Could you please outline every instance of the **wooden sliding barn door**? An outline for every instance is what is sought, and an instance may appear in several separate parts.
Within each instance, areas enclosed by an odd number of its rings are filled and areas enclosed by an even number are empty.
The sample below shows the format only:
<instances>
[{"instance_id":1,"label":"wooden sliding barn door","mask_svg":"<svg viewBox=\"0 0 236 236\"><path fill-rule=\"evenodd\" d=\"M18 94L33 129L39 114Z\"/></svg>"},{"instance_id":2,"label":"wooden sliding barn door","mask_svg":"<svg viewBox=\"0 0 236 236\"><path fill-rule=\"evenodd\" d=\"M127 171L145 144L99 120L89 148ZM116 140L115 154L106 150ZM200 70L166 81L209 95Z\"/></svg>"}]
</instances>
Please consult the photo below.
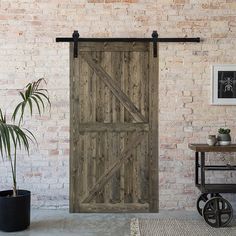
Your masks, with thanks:
<instances>
[{"instance_id":1,"label":"wooden sliding barn door","mask_svg":"<svg viewBox=\"0 0 236 236\"><path fill-rule=\"evenodd\" d=\"M158 87L158 59L153 57L153 44L144 42L137 43L127 42L79 42L78 58L73 58L73 44L70 45L70 89L71 95L70 106L71 112L70 145L70 212L158 212L158 206Z\"/></svg>"}]
</instances>

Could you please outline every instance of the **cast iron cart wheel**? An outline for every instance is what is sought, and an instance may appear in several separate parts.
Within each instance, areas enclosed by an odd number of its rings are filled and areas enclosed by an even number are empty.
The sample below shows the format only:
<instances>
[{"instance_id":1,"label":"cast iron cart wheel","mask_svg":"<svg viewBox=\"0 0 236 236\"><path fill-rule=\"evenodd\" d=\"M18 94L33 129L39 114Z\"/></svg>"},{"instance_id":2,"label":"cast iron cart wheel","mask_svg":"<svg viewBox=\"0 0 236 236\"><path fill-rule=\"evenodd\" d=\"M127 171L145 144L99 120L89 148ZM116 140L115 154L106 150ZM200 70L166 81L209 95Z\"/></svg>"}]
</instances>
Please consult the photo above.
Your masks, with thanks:
<instances>
[{"instance_id":1,"label":"cast iron cart wheel","mask_svg":"<svg viewBox=\"0 0 236 236\"><path fill-rule=\"evenodd\" d=\"M233 217L233 210L231 204L225 199L221 197L213 197L206 202L204 208L203 206L202 214L207 224L211 225L210 226L218 228L219 227L223 227L228 225L231 221Z\"/></svg>"},{"instance_id":2,"label":"cast iron cart wheel","mask_svg":"<svg viewBox=\"0 0 236 236\"><path fill-rule=\"evenodd\" d=\"M198 212L202 217L202 211L205 204L210 198L215 197L220 197L222 196L218 193L204 193L200 195L197 200L197 208Z\"/></svg>"}]
</instances>

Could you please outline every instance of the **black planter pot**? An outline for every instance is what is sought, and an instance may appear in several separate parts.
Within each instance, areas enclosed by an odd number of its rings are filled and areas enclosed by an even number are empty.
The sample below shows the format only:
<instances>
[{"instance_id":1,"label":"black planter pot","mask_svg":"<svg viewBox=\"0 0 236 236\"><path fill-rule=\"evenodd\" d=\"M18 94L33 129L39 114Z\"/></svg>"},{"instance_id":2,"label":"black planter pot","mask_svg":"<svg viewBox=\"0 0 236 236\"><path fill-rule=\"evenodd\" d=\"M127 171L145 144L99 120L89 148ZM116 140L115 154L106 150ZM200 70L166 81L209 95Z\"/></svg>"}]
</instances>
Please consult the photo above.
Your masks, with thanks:
<instances>
[{"instance_id":1,"label":"black planter pot","mask_svg":"<svg viewBox=\"0 0 236 236\"><path fill-rule=\"evenodd\" d=\"M30 209L31 195L30 191L24 190L17 190L17 195L16 197L12 197L12 190L8 190L6 191L0 191L0 230L7 232L11 232L23 230L27 228L30 224Z\"/></svg>"}]
</instances>

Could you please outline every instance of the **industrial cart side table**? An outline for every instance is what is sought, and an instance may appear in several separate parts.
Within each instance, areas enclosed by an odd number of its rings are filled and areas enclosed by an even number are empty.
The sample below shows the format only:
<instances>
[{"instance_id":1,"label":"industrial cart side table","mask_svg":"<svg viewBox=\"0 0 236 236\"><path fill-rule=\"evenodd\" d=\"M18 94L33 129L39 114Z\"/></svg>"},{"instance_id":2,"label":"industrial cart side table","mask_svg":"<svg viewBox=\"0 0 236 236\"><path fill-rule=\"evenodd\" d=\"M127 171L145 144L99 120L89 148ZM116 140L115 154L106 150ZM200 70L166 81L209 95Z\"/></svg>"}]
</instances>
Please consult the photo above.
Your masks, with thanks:
<instances>
[{"instance_id":1,"label":"industrial cart side table","mask_svg":"<svg viewBox=\"0 0 236 236\"><path fill-rule=\"evenodd\" d=\"M233 144L225 146L210 146L207 144L189 144L189 148L195 152L195 185L202 193L199 197L197 201L197 209L200 215L202 215L208 224L213 227L223 227L228 225L231 221L233 217L233 210L231 204L225 199L219 193L236 193L236 184L224 184L210 183L212 184L205 183L205 171L232 171L236 170L236 166L232 165L205 165L205 153L210 152L236 152L236 144Z\"/></svg>"}]
</instances>

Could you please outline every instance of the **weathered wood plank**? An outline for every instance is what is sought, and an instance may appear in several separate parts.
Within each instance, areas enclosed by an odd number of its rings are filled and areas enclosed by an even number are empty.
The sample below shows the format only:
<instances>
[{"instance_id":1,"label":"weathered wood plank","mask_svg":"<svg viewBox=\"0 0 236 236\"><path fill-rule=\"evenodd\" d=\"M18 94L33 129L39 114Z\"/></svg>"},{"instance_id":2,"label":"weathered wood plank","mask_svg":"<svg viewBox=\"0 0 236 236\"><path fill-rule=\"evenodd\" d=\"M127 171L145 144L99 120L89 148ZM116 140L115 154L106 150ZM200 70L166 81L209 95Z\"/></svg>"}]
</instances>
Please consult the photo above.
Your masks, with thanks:
<instances>
[{"instance_id":1,"label":"weathered wood plank","mask_svg":"<svg viewBox=\"0 0 236 236\"><path fill-rule=\"evenodd\" d=\"M97 89L96 100L97 105L96 114L96 122L103 123L105 118L105 105L104 107L105 101L105 84L100 80L98 75L94 72L96 80ZM105 140L104 133L97 133L99 138L98 139L98 143L97 147L98 151L97 166L97 172L96 176L98 180L103 173L104 173L105 163L104 144ZM99 192L96 197L96 202L101 203L105 202L104 201L104 188L99 191ZM103 59L104 54L101 50L100 52L93 52L93 56L95 59L101 63Z\"/></svg>"},{"instance_id":2,"label":"weathered wood plank","mask_svg":"<svg viewBox=\"0 0 236 236\"><path fill-rule=\"evenodd\" d=\"M120 203L112 204L107 204L109 203L103 204L88 204L82 203L80 206L80 212L83 213L95 213L93 212L104 213L126 212L133 213L145 213L149 212L149 204L137 204L133 203L119 204Z\"/></svg>"},{"instance_id":3,"label":"weathered wood plank","mask_svg":"<svg viewBox=\"0 0 236 236\"><path fill-rule=\"evenodd\" d=\"M105 111L104 118L104 123L111 123L112 117L111 106L112 98L112 94L110 88L106 85L104 89L104 113ZM107 72L105 73L111 74L112 69L111 66L111 52L103 52L103 58L102 56L101 67Z\"/></svg>"},{"instance_id":4,"label":"weathered wood plank","mask_svg":"<svg viewBox=\"0 0 236 236\"><path fill-rule=\"evenodd\" d=\"M120 158L100 177L95 186L91 189L90 190L88 194L82 201L83 203L87 203L91 201L98 192L110 179L116 171L118 171L123 162L131 155L134 148L140 143L143 138L143 133L139 133L136 137L131 140L130 141L129 145L128 143Z\"/></svg>"},{"instance_id":5,"label":"weathered wood plank","mask_svg":"<svg viewBox=\"0 0 236 236\"><path fill-rule=\"evenodd\" d=\"M142 185L141 186L141 203L148 202L149 202L149 165L149 147L148 143L149 135L145 135L147 136L144 139L144 143L141 149L140 154L143 157L140 163L140 172L141 172L140 176L142 180L141 181Z\"/></svg>"},{"instance_id":6,"label":"weathered wood plank","mask_svg":"<svg viewBox=\"0 0 236 236\"><path fill-rule=\"evenodd\" d=\"M120 171L120 202L123 203L124 203L124 172L125 166L124 162L121 166ZM126 64L124 52L123 51L121 56L122 66L122 73L120 78L121 90L124 91L125 91L125 69L125 64ZM119 134L120 144L118 152L118 157L123 152L124 148L124 138L125 134L126 133L122 132ZM123 105L121 103L120 106L120 119L119 119L121 123L124 123L125 121L125 109Z\"/></svg>"},{"instance_id":7,"label":"weathered wood plank","mask_svg":"<svg viewBox=\"0 0 236 236\"><path fill-rule=\"evenodd\" d=\"M124 63L123 68L124 72L124 90L123 90L126 95L130 98L131 96L131 88L132 72L131 65L130 65L132 62L132 58L131 56L132 52L124 52ZM124 122L131 123L135 122L135 121L131 113L126 109L124 109Z\"/></svg>"},{"instance_id":8,"label":"weathered wood plank","mask_svg":"<svg viewBox=\"0 0 236 236\"><path fill-rule=\"evenodd\" d=\"M93 72L84 59L83 59L79 56L79 67L84 69L80 69L79 75L77 75L77 79L79 83L78 92L78 96L80 100L79 105L80 103L80 121L83 122L87 121L91 121L91 106L89 96L89 86L90 76L92 73Z\"/></svg>"},{"instance_id":9,"label":"weathered wood plank","mask_svg":"<svg viewBox=\"0 0 236 236\"><path fill-rule=\"evenodd\" d=\"M99 79L98 75L94 72L94 78L97 80L93 82L97 83L96 84L96 118L96 122L103 122L104 120L104 96L105 84ZM97 59L95 60L101 61L102 56L102 52L95 52L94 54L93 52L93 57Z\"/></svg>"},{"instance_id":10,"label":"weathered wood plank","mask_svg":"<svg viewBox=\"0 0 236 236\"><path fill-rule=\"evenodd\" d=\"M125 164L124 162L121 166L120 171L120 202L123 203L124 203L124 187L125 189L124 183L125 167L124 168ZM125 146L124 141L125 141L124 139L125 133L123 132L121 133L120 134L120 147L118 152L118 156L120 156L124 149L124 144Z\"/></svg>"},{"instance_id":11,"label":"weathered wood plank","mask_svg":"<svg viewBox=\"0 0 236 236\"><path fill-rule=\"evenodd\" d=\"M78 85L77 77L79 74L80 67L79 66L79 59L77 59L73 60L73 46L74 45L70 44L70 92L71 90L70 97L70 109L71 113L70 118L70 169L70 181L69 192L70 204L69 209L70 207L70 212L74 212L79 211L79 203L78 196L80 191L80 187L78 183L79 169L79 167L80 169L78 155L79 157L78 139L74 137L76 137L78 131L77 127L76 120L79 114L79 110L77 104L76 106L78 94L77 84Z\"/></svg>"},{"instance_id":12,"label":"weathered wood plank","mask_svg":"<svg viewBox=\"0 0 236 236\"><path fill-rule=\"evenodd\" d=\"M192 150L198 152L236 152L236 144L232 144L225 146L210 146L207 144L189 144L188 147Z\"/></svg>"},{"instance_id":13,"label":"weathered wood plank","mask_svg":"<svg viewBox=\"0 0 236 236\"><path fill-rule=\"evenodd\" d=\"M141 64L144 63L141 59L140 56L140 52L133 52L132 55L132 63L129 64L132 66L132 73L131 88L132 93L131 95L131 99L135 105L140 110L141 106L140 105L142 97L140 82L142 78L141 69ZM131 173L132 173L131 177L132 181L131 185L132 195L132 202L137 204L138 200L138 187L139 183L138 164L139 160L137 158L138 153L137 152L137 148L142 145L140 143L133 151L133 157L131 160Z\"/></svg>"},{"instance_id":14,"label":"weathered wood plank","mask_svg":"<svg viewBox=\"0 0 236 236\"><path fill-rule=\"evenodd\" d=\"M140 75L138 76L141 76L140 81L140 88L141 92L140 103L140 107L141 113L145 115L145 117L148 117L149 115L149 62L148 64L149 59L148 55L150 55L146 52L140 52L140 66L139 71L140 69ZM158 99L157 97L156 99Z\"/></svg>"},{"instance_id":15,"label":"weathered wood plank","mask_svg":"<svg viewBox=\"0 0 236 236\"><path fill-rule=\"evenodd\" d=\"M100 163L99 168L100 166L99 174L99 178L97 179L100 179L103 175L106 169L105 170L106 154L106 148L105 143L106 145L106 133L102 132L104 133L100 133L101 139L100 146L101 154L100 159ZM104 186L97 192L101 194L100 195L102 201L101 201L102 203L105 202L105 190ZM97 185L97 181L96 183L95 187ZM88 192L87 196L89 194ZM83 203L83 200L82 201Z\"/></svg>"},{"instance_id":16,"label":"weathered wood plank","mask_svg":"<svg viewBox=\"0 0 236 236\"><path fill-rule=\"evenodd\" d=\"M104 169L104 159L102 150L104 145L103 144L104 139L103 138L103 133L97 133L96 148L96 180L100 178L102 176ZM103 189L97 194L96 198L96 202L99 203L103 203L104 199L103 194ZM80 202L82 200L81 198Z\"/></svg>"},{"instance_id":17,"label":"weathered wood plank","mask_svg":"<svg viewBox=\"0 0 236 236\"><path fill-rule=\"evenodd\" d=\"M70 142L71 148L70 153L70 212L158 212L158 126L158 67L152 52L152 44L143 43L147 50L126 50L116 51L119 47L107 50L100 44L94 43L90 50L86 51L80 50L79 59L73 59L73 46L71 50L70 67L71 101L71 138ZM130 108L124 107L128 97L128 107L131 103L135 109L135 117L130 112ZM120 96L120 91L126 95L126 99L118 98L112 89ZM130 146L130 141L133 142L142 135L140 142ZM84 55L92 61L92 66L85 60ZM148 121L143 123L143 118Z\"/></svg>"},{"instance_id":18,"label":"weathered wood plank","mask_svg":"<svg viewBox=\"0 0 236 236\"><path fill-rule=\"evenodd\" d=\"M150 44L149 55L149 98L150 96L149 104L149 121L150 125L149 140L149 204L149 208L150 212L158 212L159 206L158 183L159 185L158 174L158 154L159 156L158 147L158 119L159 115L158 108L158 93L159 89L158 82L158 75L159 71L158 66L158 57L153 57L153 46L154 45Z\"/></svg>"},{"instance_id":19,"label":"weathered wood plank","mask_svg":"<svg viewBox=\"0 0 236 236\"><path fill-rule=\"evenodd\" d=\"M147 180L149 176L148 171L148 164L149 160L148 147L148 132L142 143L142 145L137 146L137 167L138 177L136 182L137 186L137 192L138 202L143 203L148 202L148 197L149 185L148 180ZM140 83L139 86L140 92L140 96L139 100L140 104L139 107L141 111L141 113L146 116L144 117L149 117L149 102L148 104L149 98L149 71L148 52L139 52L139 69L138 67L139 72L137 75L139 79Z\"/></svg>"},{"instance_id":20,"label":"weathered wood plank","mask_svg":"<svg viewBox=\"0 0 236 236\"><path fill-rule=\"evenodd\" d=\"M95 60L88 55L83 53L81 53L81 55L87 62L96 72L105 84L109 87L112 92L116 97L125 107L138 122L145 122L146 119L145 118L140 112L137 108L132 102L129 98L120 88L118 83L110 77L110 76L98 63L94 61Z\"/></svg>"},{"instance_id":21,"label":"weathered wood plank","mask_svg":"<svg viewBox=\"0 0 236 236\"><path fill-rule=\"evenodd\" d=\"M75 100L74 102L75 92L75 87L74 82L75 84L74 70L75 68L74 61L71 54L72 54L73 46L71 42L70 47L70 52L69 50L70 56L70 113L71 111L70 118L70 128L71 126L70 133L70 181L69 192L70 204L69 208L70 212L74 212L77 208L76 203L76 194L77 182L76 174L77 176L78 167L76 164L75 154L76 152L76 148L75 141L74 137L76 133L74 126L75 113L74 108Z\"/></svg>"},{"instance_id":22,"label":"weathered wood plank","mask_svg":"<svg viewBox=\"0 0 236 236\"><path fill-rule=\"evenodd\" d=\"M106 124L107 123L111 123L112 121L112 114L111 109L112 95L111 90L106 86L105 85L104 92L104 104L103 102L104 110L104 118L103 122ZM104 148L104 157L105 155L104 162L104 171L108 170L111 164L111 144L111 133L109 132L105 132L104 135L104 144L103 142ZM110 75L112 70L111 65L111 52L104 52L103 50L101 60L99 63L104 70ZM106 185L104 187L104 201L105 203L109 203L111 198L111 181L108 181Z\"/></svg>"},{"instance_id":23,"label":"weathered wood plank","mask_svg":"<svg viewBox=\"0 0 236 236\"><path fill-rule=\"evenodd\" d=\"M138 42L132 42L128 43L118 42L114 43L110 42L99 43L87 42L79 42L79 51L82 52L95 52L99 51L104 52L126 52L132 51L130 52L136 51L134 52L145 51L149 51L147 42L146 44Z\"/></svg>"},{"instance_id":24,"label":"weathered wood plank","mask_svg":"<svg viewBox=\"0 0 236 236\"><path fill-rule=\"evenodd\" d=\"M126 204L132 202L131 195L131 190L130 186L132 182L132 179L130 175L131 173L131 169L130 165L132 156L129 156L126 162L123 166L123 200L124 204ZM131 57L131 53L133 52L124 52L124 60L123 71L124 75L123 82L122 86L123 84L125 95L126 93L129 98L131 97L131 82L132 72L130 69ZM135 121L133 117L127 109L124 109L124 122L132 124ZM123 135L123 147L125 148L127 143L129 142L129 138L131 138L130 133L131 132L124 132Z\"/></svg>"},{"instance_id":25,"label":"weathered wood plank","mask_svg":"<svg viewBox=\"0 0 236 236\"><path fill-rule=\"evenodd\" d=\"M92 181L92 185L93 187L96 183L96 160L97 162L96 152L97 146L96 148L97 140L97 133L92 133L91 136L91 147L92 151L91 156L92 154L92 161L91 159L92 165L91 175ZM93 201L95 204L96 200L96 199L94 199Z\"/></svg>"},{"instance_id":26,"label":"weathered wood plank","mask_svg":"<svg viewBox=\"0 0 236 236\"><path fill-rule=\"evenodd\" d=\"M132 203L133 199L132 193L133 187L133 170L132 166L134 149L135 149L137 145L131 150L131 153L127 159L125 166L124 177L124 203ZM131 132L127 132L125 138L125 147L126 147L132 138L132 134L129 133Z\"/></svg>"},{"instance_id":27,"label":"weathered wood plank","mask_svg":"<svg viewBox=\"0 0 236 236\"><path fill-rule=\"evenodd\" d=\"M111 73L111 77L116 81L119 86L120 88L121 86L121 82L123 75L123 58L122 56L123 54L119 52L112 52L111 61L112 69ZM118 99L113 95L112 96L112 111L111 109L112 117L112 123L120 122L120 105L121 105ZM122 88L121 89L123 92Z\"/></svg>"},{"instance_id":28,"label":"weathered wood plank","mask_svg":"<svg viewBox=\"0 0 236 236\"><path fill-rule=\"evenodd\" d=\"M104 143L103 143L105 151L104 153L105 157L104 166L104 172L106 172L109 170L111 163L110 165L110 160L111 156L110 153L111 149L110 144L111 139L110 136L111 133L109 132L105 132L104 135ZM108 180L105 186L104 184L104 203L108 203L110 202L111 192L111 179L109 179L109 182ZM97 183L96 184L97 186Z\"/></svg>"},{"instance_id":29,"label":"weathered wood plank","mask_svg":"<svg viewBox=\"0 0 236 236\"><path fill-rule=\"evenodd\" d=\"M83 138L81 136L82 148L83 156L81 156L83 163L82 161L83 165L82 169L83 175L82 181L83 183L83 196L87 195L89 189L88 172L88 151L89 145L87 141L88 141L88 135L90 134L85 134Z\"/></svg>"},{"instance_id":30,"label":"weathered wood plank","mask_svg":"<svg viewBox=\"0 0 236 236\"><path fill-rule=\"evenodd\" d=\"M112 52L111 55L111 77L116 81L119 86L121 88L122 70L123 62L122 57L122 53L120 52ZM111 142L110 161L111 164L114 164L120 154L119 152L120 148L120 132L112 132L112 136L110 142ZM117 171L114 175L111 180L111 202L114 203L119 203L120 201L120 171ZM115 124L119 122L120 122L120 103L118 99L112 94L111 99L111 104L112 123Z\"/></svg>"},{"instance_id":31,"label":"weathered wood plank","mask_svg":"<svg viewBox=\"0 0 236 236\"><path fill-rule=\"evenodd\" d=\"M114 175L112 179L111 185L112 189L112 202L115 203L119 203L120 201L120 171L117 171ZM112 162L110 163L114 164L115 162L119 157L120 142L119 137L120 133L118 132L113 132L112 135L112 140L111 138L112 146L112 157L111 155Z\"/></svg>"},{"instance_id":32,"label":"weathered wood plank","mask_svg":"<svg viewBox=\"0 0 236 236\"><path fill-rule=\"evenodd\" d=\"M79 132L119 132L140 131L144 131L148 132L149 130L149 124L145 123L106 123L106 124L98 122L99 123L80 123L79 126Z\"/></svg>"},{"instance_id":33,"label":"weathered wood plank","mask_svg":"<svg viewBox=\"0 0 236 236\"><path fill-rule=\"evenodd\" d=\"M122 52L121 59L122 62L121 69L122 70L120 78L120 86L121 90L125 92L125 81L126 77L125 70L125 64L126 64L124 52ZM119 104L120 116L118 122L123 123L124 123L125 120L124 119L125 108L124 107L120 102Z\"/></svg>"},{"instance_id":34,"label":"weathered wood plank","mask_svg":"<svg viewBox=\"0 0 236 236\"><path fill-rule=\"evenodd\" d=\"M139 198L138 193L140 184L139 183L139 176L138 169L139 161L137 155L138 155L137 148L142 144L138 144L136 148L133 153L133 157L132 168L133 169L132 174L133 183L132 184L132 201L133 203L137 203Z\"/></svg>"},{"instance_id":35,"label":"weathered wood plank","mask_svg":"<svg viewBox=\"0 0 236 236\"><path fill-rule=\"evenodd\" d=\"M135 161L136 163L135 170L135 174L134 178L136 178L136 189L137 202L142 202L142 198L141 196L143 191L144 191L142 183L143 179L142 177L143 173L142 172L145 167L146 164L145 159L145 155L143 155L142 151L145 147L144 144L145 146L146 133L144 139L141 144L136 147L136 157Z\"/></svg>"},{"instance_id":36,"label":"weathered wood plank","mask_svg":"<svg viewBox=\"0 0 236 236\"><path fill-rule=\"evenodd\" d=\"M93 162L92 157L92 137L91 139L92 133L87 133L86 135L86 139L85 141L86 145L85 150L86 148L86 164L87 162L86 173L87 171L85 180L87 183L87 189L90 189L93 185L92 172L93 168L92 166Z\"/></svg>"},{"instance_id":37,"label":"weathered wood plank","mask_svg":"<svg viewBox=\"0 0 236 236\"><path fill-rule=\"evenodd\" d=\"M96 77L96 73L93 72L91 76L90 75L89 90L89 98L88 98L90 102L90 110L91 108L90 112L91 116L90 118L91 122L96 122L96 110L97 102L96 104L97 99L96 94L97 94Z\"/></svg>"},{"instance_id":38,"label":"weathered wood plank","mask_svg":"<svg viewBox=\"0 0 236 236\"><path fill-rule=\"evenodd\" d=\"M78 154L77 158L76 158L79 164L78 169L78 174L77 178L78 184L77 182L78 188L78 194L77 198L79 199L78 201L85 195L84 192L83 180L84 176L83 174L84 158L84 140L83 142L84 136L80 136L80 139L79 137L77 145L78 149ZM76 166L75 167L76 169Z\"/></svg>"}]
</instances>

